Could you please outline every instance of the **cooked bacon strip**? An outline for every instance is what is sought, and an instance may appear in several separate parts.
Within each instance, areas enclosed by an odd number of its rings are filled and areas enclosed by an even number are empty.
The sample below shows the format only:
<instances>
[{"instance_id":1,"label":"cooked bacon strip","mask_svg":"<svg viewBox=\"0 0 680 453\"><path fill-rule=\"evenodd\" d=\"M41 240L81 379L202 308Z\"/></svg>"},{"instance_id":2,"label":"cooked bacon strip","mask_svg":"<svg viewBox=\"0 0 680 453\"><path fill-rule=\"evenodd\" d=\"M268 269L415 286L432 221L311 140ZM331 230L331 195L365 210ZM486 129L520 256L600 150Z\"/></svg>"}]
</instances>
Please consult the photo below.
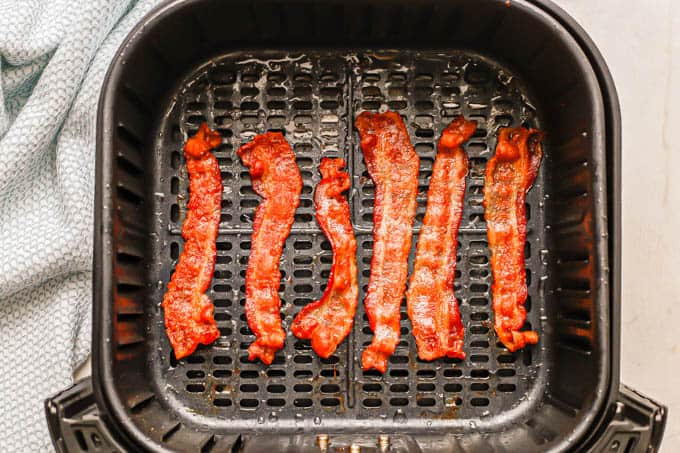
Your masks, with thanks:
<instances>
[{"instance_id":1,"label":"cooked bacon strip","mask_svg":"<svg viewBox=\"0 0 680 453\"><path fill-rule=\"evenodd\" d=\"M362 364L364 371L372 368L384 373L387 367L387 359L395 351L400 335L400 307L404 295L407 277L408 257L411 245L412 227L415 216L418 181L419 159L410 141L408 133L400 115L394 111L381 114L364 112L356 118L356 126L361 138L361 147L368 171L375 184L374 229L374 245L368 289L364 302L370 326L374 333L372 344L367 347L362 356Z\"/></svg>"},{"instance_id":2,"label":"cooked bacon strip","mask_svg":"<svg viewBox=\"0 0 680 453\"><path fill-rule=\"evenodd\" d=\"M294 221L294 213L299 204L302 185L302 179L295 158L295 154L281 133L273 132L257 135L250 143L241 146L237 153L245 166L249 168L253 190L264 199L257 208L254 221L251 247L246 276L246 297L245 310L249 326L257 338L249 348L249 360L253 361L258 358L267 365L273 361L275 352L283 347L286 335L281 325L280 308L281 303L278 291L280 284L279 262L285 241L289 234Z\"/></svg>"},{"instance_id":3,"label":"cooked bacon strip","mask_svg":"<svg viewBox=\"0 0 680 453\"><path fill-rule=\"evenodd\" d=\"M527 295L524 251L526 236L525 198L536 177L542 156L541 140L543 134L537 129L517 128L504 128L500 130L495 155L487 164L484 191L485 216L491 257L491 267L493 279L492 292L495 330L502 343L512 352L522 348L527 344L535 344L538 340L538 333L531 331L519 331L526 319L526 311L524 305Z\"/></svg>"},{"instance_id":4,"label":"cooked bacon strip","mask_svg":"<svg viewBox=\"0 0 680 453\"><path fill-rule=\"evenodd\" d=\"M320 165L321 180L315 192L315 204L317 221L330 242L333 250L333 261L327 286L321 299L305 306L294 319L291 329L295 336L302 339L310 339L313 350L323 358L327 358L334 353L337 347L351 331L358 300L358 291L356 257L356 243L350 218L350 209L347 199L341 194L350 188L350 178L347 172L341 170L345 165L344 159L335 159L323 158Z\"/></svg>"},{"instance_id":5,"label":"cooked bacon strip","mask_svg":"<svg viewBox=\"0 0 680 453\"><path fill-rule=\"evenodd\" d=\"M195 352L199 343L207 345L216 340L220 334L213 317L214 307L206 292L212 279L216 256L216 240L220 218L222 187L222 180L217 160L210 150L221 143L220 133L210 130L204 122L195 136L189 139L185 145L184 152L189 178L189 186L190 196L186 218L183 224L182 232L184 247L175 268L162 303L167 334L178 360Z\"/></svg>"},{"instance_id":6,"label":"cooked bacon strip","mask_svg":"<svg viewBox=\"0 0 680 453\"><path fill-rule=\"evenodd\" d=\"M443 132L438 145L438 152L432 170L428 192L426 212L418 240L416 257L407 295L407 308L420 359L430 361L441 357L464 358L463 346L464 332L453 288L456 265L457 236L463 210L466 184L465 180L468 170L468 159L461 145L470 138L476 129L476 121L466 121L462 116L454 120Z\"/></svg>"}]
</instances>

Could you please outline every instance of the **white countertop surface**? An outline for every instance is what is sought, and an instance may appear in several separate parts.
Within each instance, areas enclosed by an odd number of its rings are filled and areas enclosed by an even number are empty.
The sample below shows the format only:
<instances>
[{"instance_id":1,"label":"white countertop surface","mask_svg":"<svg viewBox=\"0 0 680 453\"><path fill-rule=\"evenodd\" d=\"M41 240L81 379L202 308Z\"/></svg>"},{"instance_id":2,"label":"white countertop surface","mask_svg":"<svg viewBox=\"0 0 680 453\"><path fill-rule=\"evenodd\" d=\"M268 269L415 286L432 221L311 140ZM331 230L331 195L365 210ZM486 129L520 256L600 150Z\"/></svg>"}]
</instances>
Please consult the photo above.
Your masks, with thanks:
<instances>
[{"instance_id":1,"label":"white countertop surface","mask_svg":"<svg viewBox=\"0 0 680 453\"><path fill-rule=\"evenodd\" d=\"M604 55L616 83L622 110L623 150L623 244L621 381L668 406L670 413L661 451L665 453L680 451L680 278L680 247L673 235L680 232L680 176L680 116L680 3L675 0L557 0L588 32ZM81 376L90 370L78 370Z\"/></svg>"},{"instance_id":2,"label":"white countertop surface","mask_svg":"<svg viewBox=\"0 0 680 453\"><path fill-rule=\"evenodd\" d=\"M667 453L680 451L680 278L677 274L680 269L680 247L673 235L680 232L680 102L680 3L676 0L557 0L558 4L573 16L591 36L607 61L617 87L622 111L623 146L623 243L621 381L668 406L669 416L661 451Z\"/></svg>"}]
</instances>

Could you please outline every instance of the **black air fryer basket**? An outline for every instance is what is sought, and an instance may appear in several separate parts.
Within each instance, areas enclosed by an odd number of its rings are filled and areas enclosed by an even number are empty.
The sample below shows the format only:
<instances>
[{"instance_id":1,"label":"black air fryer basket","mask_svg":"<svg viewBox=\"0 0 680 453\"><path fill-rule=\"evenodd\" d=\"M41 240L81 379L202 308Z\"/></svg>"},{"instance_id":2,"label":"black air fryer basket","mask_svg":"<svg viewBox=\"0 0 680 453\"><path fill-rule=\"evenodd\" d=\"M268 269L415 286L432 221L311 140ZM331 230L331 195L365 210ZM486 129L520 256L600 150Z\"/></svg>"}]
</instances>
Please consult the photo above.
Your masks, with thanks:
<instances>
[{"instance_id":1,"label":"black air fryer basket","mask_svg":"<svg viewBox=\"0 0 680 453\"><path fill-rule=\"evenodd\" d=\"M585 33L562 11L546 0L499 0L325 0L174 0L155 9L128 37L110 67L99 105L94 275L93 376L47 401L48 423L58 451L84 451L405 452L656 451L664 431L665 408L619 384L620 234L620 117L615 90L603 60ZM301 203L281 261L282 316L286 327L300 308L321 295L331 266L332 252L314 217L312 198L321 157L345 157L353 178L350 199L357 238L361 301L367 284L372 246L373 185L363 164L353 120L360 111L389 109L402 113L421 161L416 235L425 209L427 186L439 133L460 113L478 122L479 128L465 147L471 164L459 241L459 258L455 284L466 332L466 360L444 359L429 363L418 360L404 306L402 310L402 340L384 375L360 370L359 356L372 335L361 303L352 334L329 359L319 359L307 343L290 336L271 366L248 362L246 349L254 338L244 318L244 281L254 210L259 201L234 150L261 131L282 130L295 151L304 181ZM539 344L511 354L497 342L492 326L489 257L482 203L483 170L495 147L498 127L523 125L546 130L545 157L527 203L526 269L529 293L527 325L540 333ZM205 121L226 139L216 150L224 185L214 281L209 291L222 337L182 361L175 360L165 334L160 303L183 243L180 233L188 198L188 181L182 153L183 142Z\"/></svg>"}]
</instances>

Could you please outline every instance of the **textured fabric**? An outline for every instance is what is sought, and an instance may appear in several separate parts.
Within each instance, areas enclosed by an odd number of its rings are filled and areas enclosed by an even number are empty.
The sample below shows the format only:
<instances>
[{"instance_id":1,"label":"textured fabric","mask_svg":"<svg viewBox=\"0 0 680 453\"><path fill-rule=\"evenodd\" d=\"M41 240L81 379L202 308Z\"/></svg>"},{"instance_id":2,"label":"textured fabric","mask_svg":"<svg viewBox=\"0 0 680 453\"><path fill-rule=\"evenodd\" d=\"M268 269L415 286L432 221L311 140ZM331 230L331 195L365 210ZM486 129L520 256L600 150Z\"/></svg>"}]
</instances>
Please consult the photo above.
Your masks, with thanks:
<instances>
[{"instance_id":1,"label":"textured fabric","mask_svg":"<svg viewBox=\"0 0 680 453\"><path fill-rule=\"evenodd\" d=\"M53 450L45 422L43 403L45 398L67 387L72 382L73 369L86 358L90 348L92 236L96 106L104 74L116 50L131 28L153 5L153 1L107 0L0 0L0 343L3 349L0 374L0 452L33 452Z\"/></svg>"}]
</instances>

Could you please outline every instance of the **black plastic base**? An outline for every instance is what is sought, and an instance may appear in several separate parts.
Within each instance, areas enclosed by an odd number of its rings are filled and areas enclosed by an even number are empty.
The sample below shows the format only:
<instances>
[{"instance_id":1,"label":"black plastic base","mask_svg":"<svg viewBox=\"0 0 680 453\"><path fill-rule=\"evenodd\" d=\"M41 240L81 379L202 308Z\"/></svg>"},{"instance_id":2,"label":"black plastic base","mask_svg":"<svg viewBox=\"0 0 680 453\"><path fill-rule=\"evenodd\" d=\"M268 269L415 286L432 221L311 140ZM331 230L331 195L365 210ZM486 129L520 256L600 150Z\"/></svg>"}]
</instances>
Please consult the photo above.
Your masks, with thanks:
<instances>
[{"instance_id":1,"label":"black plastic base","mask_svg":"<svg viewBox=\"0 0 680 453\"><path fill-rule=\"evenodd\" d=\"M110 433L105 421L100 418L94 399L90 377L75 383L72 387L45 401L48 425L57 453L129 451ZM659 450L668 414L666 407L622 384L619 389L619 396L611 411L609 423L600 434L596 443L585 451L592 453L654 453ZM353 445L360 446L361 450L349 450L353 452L409 453L450 451L453 445L463 446L466 442L462 438L453 443L442 446L440 441L421 436L392 435L380 438L366 435L328 435L328 437L327 452L345 452ZM319 446L319 438L314 435L277 436L273 435L243 436L212 437L209 442L195 448L201 452L224 452L267 453L283 451L306 452L316 452L325 451Z\"/></svg>"},{"instance_id":2,"label":"black plastic base","mask_svg":"<svg viewBox=\"0 0 680 453\"><path fill-rule=\"evenodd\" d=\"M100 413L96 405L90 378L85 378L75 383L69 388L50 398L45 401L45 408L49 431L55 448L58 453L77 452L96 452L127 451L112 436L109 430L99 415Z\"/></svg>"},{"instance_id":3,"label":"black plastic base","mask_svg":"<svg viewBox=\"0 0 680 453\"><path fill-rule=\"evenodd\" d=\"M612 453L623 453L640 452L653 453L659 450L665 427L668 414L667 407L645 396L621 383L619 390L619 395L613 409L614 413L608 425L590 451L606 451Z\"/></svg>"}]
</instances>

